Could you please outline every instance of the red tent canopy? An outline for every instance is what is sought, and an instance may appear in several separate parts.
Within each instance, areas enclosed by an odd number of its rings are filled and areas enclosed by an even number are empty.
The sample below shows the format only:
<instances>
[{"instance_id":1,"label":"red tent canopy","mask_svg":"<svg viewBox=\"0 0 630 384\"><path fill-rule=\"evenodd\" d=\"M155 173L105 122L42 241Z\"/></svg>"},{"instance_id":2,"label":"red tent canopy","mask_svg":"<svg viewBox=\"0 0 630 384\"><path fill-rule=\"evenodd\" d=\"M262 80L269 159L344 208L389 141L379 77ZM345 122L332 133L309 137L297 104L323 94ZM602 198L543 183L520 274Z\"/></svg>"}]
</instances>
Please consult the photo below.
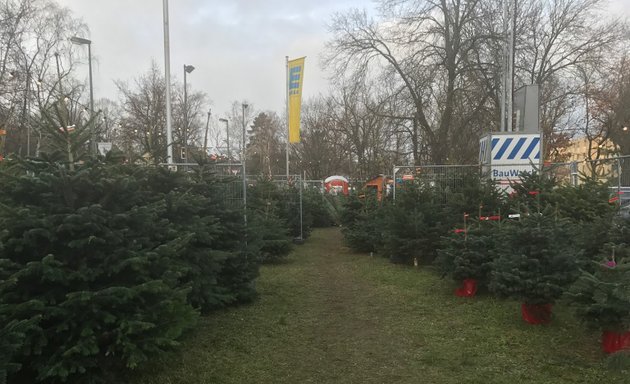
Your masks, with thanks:
<instances>
[{"instance_id":1,"label":"red tent canopy","mask_svg":"<svg viewBox=\"0 0 630 384\"><path fill-rule=\"evenodd\" d=\"M342 188L342 192L344 195L348 195L349 191L349 183L347 179L345 177L341 176L330 176L324 180L326 191L330 193L331 189L335 187L340 187Z\"/></svg>"}]
</instances>

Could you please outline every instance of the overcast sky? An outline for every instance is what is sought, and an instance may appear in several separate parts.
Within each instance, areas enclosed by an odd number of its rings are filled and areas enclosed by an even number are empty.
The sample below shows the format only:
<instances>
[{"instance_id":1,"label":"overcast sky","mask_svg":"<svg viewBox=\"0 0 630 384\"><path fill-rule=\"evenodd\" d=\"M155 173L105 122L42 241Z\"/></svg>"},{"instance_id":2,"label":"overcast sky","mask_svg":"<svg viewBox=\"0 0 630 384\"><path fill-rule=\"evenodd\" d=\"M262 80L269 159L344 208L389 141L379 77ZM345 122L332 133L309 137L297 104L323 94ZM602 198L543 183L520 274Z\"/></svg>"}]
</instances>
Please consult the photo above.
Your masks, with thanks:
<instances>
[{"instance_id":1,"label":"overcast sky","mask_svg":"<svg viewBox=\"0 0 630 384\"><path fill-rule=\"evenodd\" d=\"M372 8L371 0L170 0L171 73L181 82L183 77L183 64L195 65L196 70L187 77L191 89L205 91L212 102L213 116L224 114L234 100L249 100L259 110L270 109L280 112L284 109L285 56L292 58L306 56L304 91L306 97L327 91L326 76L319 67L319 58L327 39L326 26L332 13L350 8ZM162 0L56 0L71 9L76 17L80 17L88 24L93 45L95 98L103 97L118 98L114 80L130 80L148 70L153 59L163 68L164 60Z\"/></svg>"},{"instance_id":2,"label":"overcast sky","mask_svg":"<svg viewBox=\"0 0 630 384\"><path fill-rule=\"evenodd\" d=\"M333 13L354 7L373 10L373 2L369 0L170 0L170 25L172 74L181 82L184 64L194 65L196 69L188 78L191 88L206 92L210 97L214 116L222 115L227 111L232 101L245 99L253 103L258 111L269 109L282 113L285 94L285 55L293 58L307 56L304 83L304 97L308 97L328 90L326 75L319 67L319 60L325 43L329 37L325 28ZM163 69L164 61L162 0L56 0L68 7L88 24L93 42L95 97L118 98L114 80L130 80L147 70L154 59ZM611 0L611 14L630 18L630 0Z\"/></svg>"}]
</instances>

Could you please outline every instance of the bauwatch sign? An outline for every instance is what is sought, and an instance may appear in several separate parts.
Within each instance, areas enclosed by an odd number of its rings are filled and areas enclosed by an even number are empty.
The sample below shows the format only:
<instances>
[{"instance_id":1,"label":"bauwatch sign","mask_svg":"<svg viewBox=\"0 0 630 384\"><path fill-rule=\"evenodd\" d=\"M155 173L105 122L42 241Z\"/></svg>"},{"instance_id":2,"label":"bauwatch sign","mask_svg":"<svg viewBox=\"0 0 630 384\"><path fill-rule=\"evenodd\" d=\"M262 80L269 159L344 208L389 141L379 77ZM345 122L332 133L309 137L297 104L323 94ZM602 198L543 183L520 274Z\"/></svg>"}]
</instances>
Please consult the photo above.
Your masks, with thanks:
<instances>
[{"instance_id":1,"label":"bauwatch sign","mask_svg":"<svg viewBox=\"0 0 630 384\"><path fill-rule=\"evenodd\" d=\"M522 173L527 172L533 172L535 168L540 166L542 156L541 135L537 133L493 133L483 137L480 141L480 152L479 159L485 173L489 175L498 184L507 188L511 183L518 182Z\"/></svg>"}]
</instances>

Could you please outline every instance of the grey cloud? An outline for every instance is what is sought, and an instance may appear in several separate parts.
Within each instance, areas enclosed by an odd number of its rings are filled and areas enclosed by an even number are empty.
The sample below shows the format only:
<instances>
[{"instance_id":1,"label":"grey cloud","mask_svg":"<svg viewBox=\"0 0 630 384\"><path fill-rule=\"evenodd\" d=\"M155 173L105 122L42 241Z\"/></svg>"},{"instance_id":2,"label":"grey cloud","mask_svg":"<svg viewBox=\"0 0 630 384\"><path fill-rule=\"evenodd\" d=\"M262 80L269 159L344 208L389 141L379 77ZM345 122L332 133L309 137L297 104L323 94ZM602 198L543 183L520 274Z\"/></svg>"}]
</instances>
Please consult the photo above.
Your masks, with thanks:
<instances>
[{"instance_id":1,"label":"grey cloud","mask_svg":"<svg viewBox=\"0 0 630 384\"><path fill-rule=\"evenodd\" d=\"M232 100L248 99L260 109L283 110L284 96L284 56L307 56L305 80L305 96L313 95L327 88L326 76L318 66L318 57L327 38L325 25L332 13L354 7L372 7L371 1L349 0L283 0L245 0L223 1L193 0L170 0L172 74L181 80L181 68L184 63L193 65L198 69L188 78L192 87L205 91L214 102L213 110L226 111ZM113 80L129 80L148 69L152 59L163 65L162 2L153 0L57 0L87 22L90 28L94 54L97 61L95 68L95 95L113 98L117 96Z\"/></svg>"}]
</instances>

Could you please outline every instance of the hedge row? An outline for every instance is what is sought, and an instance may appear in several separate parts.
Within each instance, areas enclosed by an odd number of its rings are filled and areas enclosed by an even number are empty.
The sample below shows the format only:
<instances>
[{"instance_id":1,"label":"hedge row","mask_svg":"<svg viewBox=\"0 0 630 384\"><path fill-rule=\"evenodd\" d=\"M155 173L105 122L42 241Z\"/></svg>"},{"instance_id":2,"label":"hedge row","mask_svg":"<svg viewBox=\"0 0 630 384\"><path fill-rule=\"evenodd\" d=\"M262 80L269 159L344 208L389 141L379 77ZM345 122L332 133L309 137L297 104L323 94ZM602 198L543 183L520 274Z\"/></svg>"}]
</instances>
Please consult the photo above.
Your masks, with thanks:
<instances>
[{"instance_id":1,"label":"hedge row","mask_svg":"<svg viewBox=\"0 0 630 384\"><path fill-rule=\"evenodd\" d=\"M260 262L275 262L285 259L292 247L292 238L300 235L299 190L293 186L282 186L262 181L249 188L248 230L245 234L242 206L226 204L239 199L229 193L232 180L218 180L208 168L202 166L191 173L174 173L165 169L124 165L111 155L105 162L92 161L69 170L67 165L45 160L19 160L3 162L0 175L3 190L0 196L0 382L84 383L119 382L127 370L136 368L156 355L176 346L181 335L194 326L199 314L253 299L255 295L254 283ZM303 232L306 237L312 226L332 225L334 221L324 196L314 191L303 191Z\"/></svg>"},{"instance_id":2,"label":"hedge row","mask_svg":"<svg viewBox=\"0 0 630 384\"><path fill-rule=\"evenodd\" d=\"M589 326L607 330L630 330L630 238L625 235L630 229L628 222L616 216L616 205L609 202L611 194L607 186L592 180L585 180L577 187L559 184L552 176L544 172L524 176L510 195L502 194L490 183L472 175L463 178L457 187L442 185L438 182L402 185L398 190L396 202L364 200L353 197L348 200L342 218L347 244L356 250L377 252L396 263L435 264L440 273L459 282L471 279L482 289L488 289L498 296L515 298L525 305L547 306L562 299L575 306L578 314Z\"/></svg>"}]
</instances>

